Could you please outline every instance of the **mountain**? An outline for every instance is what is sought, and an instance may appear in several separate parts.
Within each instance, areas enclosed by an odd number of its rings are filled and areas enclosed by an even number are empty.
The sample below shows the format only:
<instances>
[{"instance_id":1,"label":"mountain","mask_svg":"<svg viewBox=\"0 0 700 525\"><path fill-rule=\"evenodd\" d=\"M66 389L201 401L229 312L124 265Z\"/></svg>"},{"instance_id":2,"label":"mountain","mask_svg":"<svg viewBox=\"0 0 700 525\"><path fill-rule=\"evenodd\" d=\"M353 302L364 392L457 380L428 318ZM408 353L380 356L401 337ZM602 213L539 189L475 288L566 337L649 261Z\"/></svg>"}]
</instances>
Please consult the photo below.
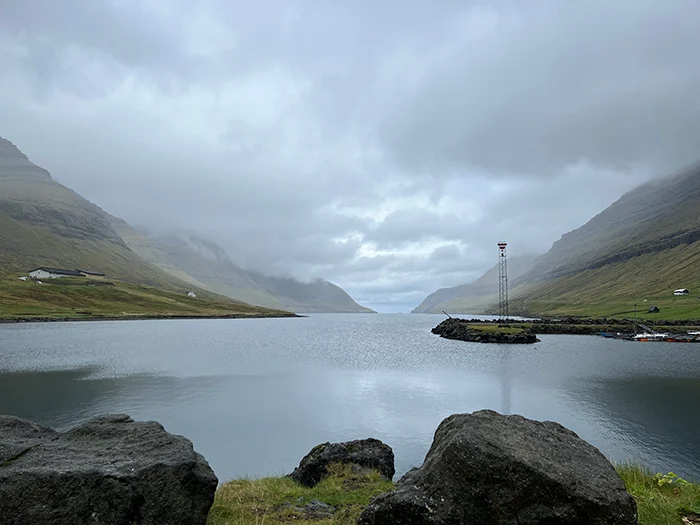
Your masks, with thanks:
<instances>
[{"instance_id":1,"label":"mountain","mask_svg":"<svg viewBox=\"0 0 700 525\"><path fill-rule=\"evenodd\" d=\"M629 192L580 228L562 236L529 272L514 282L511 311L544 314L576 313L585 314L611 314L624 309L630 311L634 304L652 303L661 307L664 314L675 317L700 316L700 303L696 297L673 298L673 289L686 288L700 292L700 215L697 204L700 198L700 166L695 166L675 176L652 181Z\"/></svg>"},{"instance_id":2,"label":"mountain","mask_svg":"<svg viewBox=\"0 0 700 525\"><path fill-rule=\"evenodd\" d=\"M220 247L193 235L182 237L171 236L155 241L131 228L125 221L110 215L94 204L52 179L48 171L34 164L10 141L0 138L0 275L27 271L39 266L91 270L105 273L109 278L128 283L143 284L169 290L186 291L193 287L206 294L220 294L241 303L248 303L270 308L311 312L372 312L353 301L342 289L324 280L302 283L293 279L264 276L238 268Z\"/></svg>"},{"instance_id":3,"label":"mountain","mask_svg":"<svg viewBox=\"0 0 700 525\"><path fill-rule=\"evenodd\" d=\"M482 313L498 301L498 265L495 265L477 280L471 283L454 287L440 289L426 297L420 305L414 309L411 313L440 313L444 310L449 313L470 313L475 314ZM517 279L529 271L536 263L538 258L534 256L523 256L510 259L508 265L510 279Z\"/></svg>"},{"instance_id":4,"label":"mountain","mask_svg":"<svg viewBox=\"0 0 700 525\"><path fill-rule=\"evenodd\" d=\"M207 291L205 287L181 279L154 266L132 251L111 225L115 219L94 204L54 180L46 170L34 164L10 141L0 138L0 317L4 319L49 318L114 318L196 316L226 316L239 317L276 316L291 314L241 303ZM77 268L105 273L107 280L97 282L80 278L48 280L42 287L30 281L20 281L16 277L40 266L73 269ZM194 285L198 293L188 296Z\"/></svg>"},{"instance_id":5,"label":"mountain","mask_svg":"<svg viewBox=\"0 0 700 525\"><path fill-rule=\"evenodd\" d=\"M177 286L182 284L152 266L135 254L124 242L111 226L109 216L97 206L53 180L48 172L32 163L16 146L6 139L0 138L0 272L25 272L39 266L45 266L74 269L78 268L103 272L114 278L130 282L157 285Z\"/></svg>"},{"instance_id":6,"label":"mountain","mask_svg":"<svg viewBox=\"0 0 700 525\"><path fill-rule=\"evenodd\" d=\"M696 166L674 176L658 179L632 190L581 227L562 236L544 256L514 264L517 259L509 260L510 312L525 315L605 315L630 314L636 309L643 313L651 306L659 306L664 318L700 318L700 225L700 215L697 204L700 200L700 166ZM491 313L497 312L497 268L495 267L472 284L436 291L413 311L422 312ZM678 288L687 288L698 293L687 297L673 297L673 290Z\"/></svg>"},{"instance_id":7,"label":"mountain","mask_svg":"<svg viewBox=\"0 0 700 525\"><path fill-rule=\"evenodd\" d=\"M318 312L369 313L373 311L358 304L342 288L322 279L317 279L311 282L302 282L292 278L274 277L243 269L234 264L224 249L212 242L193 234L164 236L154 239L135 230L123 221L114 218L112 225L129 247L152 264L171 274L208 290L252 304L273 308L307 313Z\"/></svg>"}]
</instances>

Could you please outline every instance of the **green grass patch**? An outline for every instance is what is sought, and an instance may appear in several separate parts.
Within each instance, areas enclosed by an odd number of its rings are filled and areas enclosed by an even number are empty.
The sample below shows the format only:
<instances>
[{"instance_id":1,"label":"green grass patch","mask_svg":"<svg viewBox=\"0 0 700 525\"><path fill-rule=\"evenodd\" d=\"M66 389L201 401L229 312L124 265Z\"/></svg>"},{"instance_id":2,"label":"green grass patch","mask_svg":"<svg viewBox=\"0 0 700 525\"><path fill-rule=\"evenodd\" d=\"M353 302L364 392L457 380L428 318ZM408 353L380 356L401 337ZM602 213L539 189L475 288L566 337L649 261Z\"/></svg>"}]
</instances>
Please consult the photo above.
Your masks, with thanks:
<instances>
[{"instance_id":1,"label":"green grass patch","mask_svg":"<svg viewBox=\"0 0 700 525\"><path fill-rule=\"evenodd\" d=\"M213 317L217 316L246 317L276 316L291 315L285 312L250 305L212 294L203 293L197 297L189 297L185 290L178 291L116 281L92 281L85 279L61 279L40 284L30 281L7 278L0 280L0 320L18 320L31 318L62 319L170 317Z\"/></svg>"},{"instance_id":2,"label":"green grass patch","mask_svg":"<svg viewBox=\"0 0 700 525\"><path fill-rule=\"evenodd\" d=\"M274 477L258 479L244 479L232 480L219 488L209 515L208 525L272 525L289 523L323 525L354 525L362 511L375 496L393 490L393 484L377 472L362 474L355 474L349 465L335 465L331 467L331 475L313 488L307 488L285 477ZM301 509L314 499L336 508L331 517L322 517L310 515Z\"/></svg>"},{"instance_id":3,"label":"green grass patch","mask_svg":"<svg viewBox=\"0 0 700 525\"><path fill-rule=\"evenodd\" d=\"M278 525L292 522L303 525L354 525L363 509L378 495L393 490L394 485L376 472L368 474L355 474L349 465L333 465L331 469L331 476L312 488L306 488L286 477L273 477L258 479L239 479L230 481L219 488L209 515L208 525ZM615 466L627 489L637 502L640 525L692 525L700 522L700 485L669 475L655 474L641 466L623 464ZM330 517L320 517L307 514L301 509L314 499L336 508L336 512Z\"/></svg>"},{"instance_id":4,"label":"green grass patch","mask_svg":"<svg viewBox=\"0 0 700 525\"><path fill-rule=\"evenodd\" d=\"M631 465L619 465L616 469L624 481L628 491L636 500L638 507L639 525L675 525L700 523L700 485L688 482L671 475L656 475L642 467ZM682 516L686 518L685 523Z\"/></svg>"},{"instance_id":5,"label":"green grass patch","mask_svg":"<svg viewBox=\"0 0 700 525\"><path fill-rule=\"evenodd\" d=\"M486 334L518 335L524 331L528 330L528 328L520 325L506 326L500 326L496 324L489 324L485 323L483 324L469 324L467 329Z\"/></svg>"}]
</instances>

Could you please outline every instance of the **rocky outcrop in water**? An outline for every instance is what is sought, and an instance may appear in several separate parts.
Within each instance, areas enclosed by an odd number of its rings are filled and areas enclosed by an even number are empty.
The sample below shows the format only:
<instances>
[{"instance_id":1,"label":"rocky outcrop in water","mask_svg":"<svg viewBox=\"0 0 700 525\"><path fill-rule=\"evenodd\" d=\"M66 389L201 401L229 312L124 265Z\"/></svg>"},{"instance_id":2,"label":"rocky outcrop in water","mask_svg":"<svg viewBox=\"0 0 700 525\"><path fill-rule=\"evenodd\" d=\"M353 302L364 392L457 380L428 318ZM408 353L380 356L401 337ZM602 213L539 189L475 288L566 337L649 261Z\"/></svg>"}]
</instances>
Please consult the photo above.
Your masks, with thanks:
<instances>
[{"instance_id":1,"label":"rocky outcrop in water","mask_svg":"<svg viewBox=\"0 0 700 525\"><path fill-rule=\"evenodd\" d=\"M313 448L301 461L299 465L289 476L293 480L307 487L313 487L328 475L328 466L338 463L355 465L369 469L374 469L378 471L389 480L393 478L395 471L393 450L387 445L376 439L366 439L340 443L323 443Z\"/></svg>"},{"instance_id":2,"label":"rocky outcrop in water","mask_svg":"<svg viewBox=\"0 0 700 525\"><path fill-rule=\"evenodd\" d=\"M598 450L561 425L551 422L538 422L518 416L504 416L492 411L481 411L470 414L453 415L443 421L437 430L432 446L422 466L407 473L398 483L395 491L379 496L364 510L358 525L462 525L466 524L495 525L637 525L636 504L612 466Z\"/></svg>"},{"instance_id":3,"label":"rocky outcrop in water","mask_svg":"<svg viewBox=\"0 0 700 525\"><path fill-rule=\"evenodd\" d=\"M494 324L493 329L484 330L476 327L469 321L453 318L449 318L432 329L432 333L448 339L458 340L467 342L488 343L515 344L532 344L540 341L534 332L528 329L512 329L509 327L500 327Z\"/></svg>"},{"instance_id":4,"label":"rocky outcrop in water","mask_svg":"<svg viewBox=\"0 0 700 525\"><path fill-rule=\"evenodd\" d=\"M66 432L60 433L11 416L0 416L0 522L4 525L55 525L78 524L143 525L205 525L217 486L218 480L204 458L194 451L192 443L186 438L168 433L157 422L136 422L126 415L107 415L95 418Z\"/></svg>"}]
</instances>

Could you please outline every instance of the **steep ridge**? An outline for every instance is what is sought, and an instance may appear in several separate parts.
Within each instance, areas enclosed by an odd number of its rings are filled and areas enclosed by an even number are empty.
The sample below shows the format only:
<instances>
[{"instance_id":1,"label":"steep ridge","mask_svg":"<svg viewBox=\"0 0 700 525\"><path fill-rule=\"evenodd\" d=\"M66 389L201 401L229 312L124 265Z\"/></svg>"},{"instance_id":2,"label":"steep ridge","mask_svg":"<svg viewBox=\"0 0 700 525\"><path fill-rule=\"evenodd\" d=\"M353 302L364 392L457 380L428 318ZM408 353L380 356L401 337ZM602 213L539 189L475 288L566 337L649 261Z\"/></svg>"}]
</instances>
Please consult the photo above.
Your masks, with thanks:
<instances>
[{"instance_id":1,"label":"steep ridge","mask_svg":"<svg viewBox=\"0 0 700 525\"><path fill-rule=\"evenodd\" d=\"M700 317L700 302L697 297L674 298L673 289L686 288L700 292L700 213L697 208L700 197L700 166L695 166L673 177L660 179L643 185L628 193L580 228L562 236L529 272L513 283L511 311L533 314L561 314L606 315L631 309L634 304L646 302L661 306L664 314L679 318Z\"/></svg>"},{"instance_id":2,"label":"steep ridge","mask_svg":"<svg viewBox=\"0 0 700 525\"><path fill-rule=\"evenodd\" d=\"M111 225L115 221L125 223L111 216L73 191L54 181L46 170L34 164L10 141L0 138L0 318L11 321L16 320L133 318L290 316L289 312L275 311L243 303L212 293L195 281L167 273L152 265L132 251ZM79 278L50 280L39 286L31 281L21 281L16 278L39 266L89 270L106 274L106 280L97 283L93 280Z\"/></svg>"},{"instance_id":3,"label":"steep ridge","mask_svg":"<svg viewBox=\"0 0 700 525\"><path fill-rule=\"evenodd\" d=\"M495 265L474 282L460 286L440 289L426 297L420 305L414 309L411 313L440 313L444 310L449 313L467 313L478 314L483 312L498 301L498 265ZM509 262L509 275L511 279L517 279L529 271L536 263L538 258L534 256L513 257Z\"/></svg>"},{"instance_id":4,"label":"steep ridge","mask_svg":"<svg viewBox=\"0 0 700 525\"><path fill-rule=\"evenodd\" d=\"M137 253L152 264L173 275L209 290L251 304L301 313L324 312L351 313L369 313L373 311L358 304L341 288L320 278L309 283L290 278L268 276L239 268L219 245L192 234L164 236L154 239L136 231L123 221L115 220L111 223L123 240Z\"/></svg>"},{"instance_id":5,"label":"steep ridge","mask_svg":"<svg viewBox=\"0 0 700 525\"><path fill-rule=\"evenodd\" d=\"M103 272L116 279L137 283L179 287L185 284L151 266L132 251L110 225L110 218L105 212L73 191L54 181L46 170L35 165L10 141L0 138L0 272L24 272L39 266L80 268Z\"/></svg>"},{"instance_id":6,"label":"steep ridge","mask_svg":"<svg viewBox=\"0 0 700 525\"><path fill-rule=\"evenodd\" d=\"M524 278L523 283L558 277L588 269L595 269L612 263L624 261L643 254L654 253L700 241L700 214L697 207L700 196L700 164L672 178L660 179L643 185L629 192L583 226L563 236Z\"/></svg>"}]
</instances>

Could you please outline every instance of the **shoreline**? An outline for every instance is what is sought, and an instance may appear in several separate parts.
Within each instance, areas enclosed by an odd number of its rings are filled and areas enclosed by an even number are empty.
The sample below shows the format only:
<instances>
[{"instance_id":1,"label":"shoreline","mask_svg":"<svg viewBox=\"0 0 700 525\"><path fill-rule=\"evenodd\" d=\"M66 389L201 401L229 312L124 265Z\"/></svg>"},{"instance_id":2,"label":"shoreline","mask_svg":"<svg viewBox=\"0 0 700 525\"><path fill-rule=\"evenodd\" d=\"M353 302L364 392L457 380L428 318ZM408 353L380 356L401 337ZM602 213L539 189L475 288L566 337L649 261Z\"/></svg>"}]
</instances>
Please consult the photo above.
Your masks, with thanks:
<instances>
[{"instance_id":1,"label":"shoreline","mask_svg":"<svg viewBox=\"0 0 700 525\"><path fill-rule=\"evenodd\" d=\"M136 321L159 320L194 320L217 319L254 319L287 318L302 318L308 316L293 313L283 314L274 314L251 315L241 314L207 315L169 315L163 314L128 316L98 316L78 318L79 317L37 317L15 318L0 318L0 324L48 323L79 322L110 321Z\"/></svg>"}]
</instances>

